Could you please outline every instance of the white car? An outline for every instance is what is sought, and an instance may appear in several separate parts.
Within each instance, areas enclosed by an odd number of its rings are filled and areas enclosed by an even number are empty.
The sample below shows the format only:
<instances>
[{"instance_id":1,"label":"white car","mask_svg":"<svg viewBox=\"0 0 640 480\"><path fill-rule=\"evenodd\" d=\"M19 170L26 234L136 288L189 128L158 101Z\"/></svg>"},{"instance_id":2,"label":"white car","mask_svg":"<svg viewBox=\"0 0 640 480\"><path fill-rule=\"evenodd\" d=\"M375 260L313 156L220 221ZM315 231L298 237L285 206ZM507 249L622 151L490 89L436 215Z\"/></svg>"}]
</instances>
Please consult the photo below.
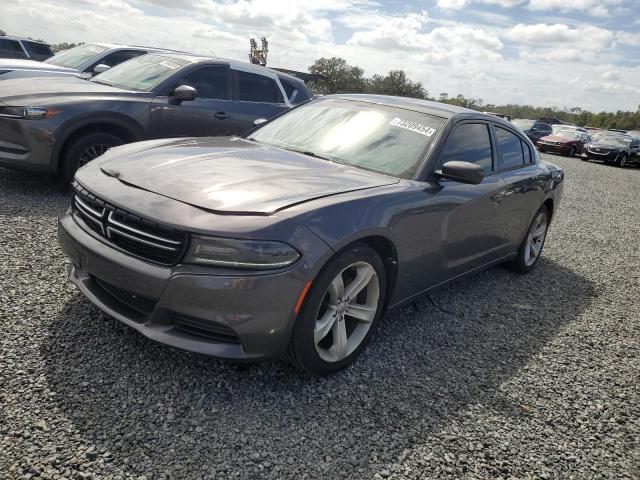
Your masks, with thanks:
<instances>
[{"instance_id":1,"label":"white car","mask_svg":"<svg viewBox=\"0 0 640 480\"><path fill-rule=\"evenodd\" d=\"M561 124L554 124L556 125L552 125L552 128L553 134L557 133L564 130L564 131L568 130L586 134L588 134L588 132L585 128L573 125Z\"/></svg>"},{"instance_id":2,"label":"white car","mask_svg":"<svg viewBox=\"0 0 640 480\"><path fill-rule=\"evenodd\" d=\"M170 53L170 50L146 47L121 45L104 43L93 43L89 44L83 44L67 50L62 51L42 62L38 61L21 59L0 58L0 80L15 78L41 76L75 76L85 78L89 78L125 61L151 52L156 53Z\"/></svg>"}]
</instances>

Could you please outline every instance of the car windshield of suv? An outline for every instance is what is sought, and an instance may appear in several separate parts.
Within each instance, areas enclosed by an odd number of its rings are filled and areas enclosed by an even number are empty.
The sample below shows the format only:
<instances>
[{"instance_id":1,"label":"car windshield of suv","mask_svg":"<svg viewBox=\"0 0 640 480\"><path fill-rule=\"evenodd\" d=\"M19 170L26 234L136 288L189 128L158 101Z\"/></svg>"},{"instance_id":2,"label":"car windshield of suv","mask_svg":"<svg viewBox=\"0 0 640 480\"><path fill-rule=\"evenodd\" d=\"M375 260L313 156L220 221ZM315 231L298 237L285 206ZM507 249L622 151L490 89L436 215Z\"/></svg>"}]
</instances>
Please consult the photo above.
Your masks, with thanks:
<instances>
[{"instance_id":1,"label":"car windshield of suv","mask_svg":"<svg viewBox=\"0 0 640 480\"><path fill-rule=\"evenodd\" d=\"M108 85L127 90L143 91L146 92L151 90L178 70L190 61L161 55L146 54L118 65L92 78L91 81Z\"/></svg>"},{"instance_id":2,"label":"car windshield of suv","mask_svg":"<svg viewBox=\"0 0 640 480\"><path fill-rule=\"evenodd\" d=\"M618 136L613 136L609 135L599 139L599 143L603 143L616 146L624 147L628 147L631 143L633 139L632 137Z\"/></svg>"},{"instance_id":3,"label":"car windshield of suv","mask_svg":"<svg viewBox=\"0 0 640 480\"><path fill-rule=\"evenodd\" d=\"M326 98L317 100L292 110L255 131L248 138L260 143L306 154L334 162L401 178L412 179L423 161L426 148L430 145L444 121L442 118L394 107L370 104L358 101Z\"/></svg>"},{"instance_id":4,"label":"car windshield of suv","mask_svg":"<svg viewBox=\"0 0 640 480\"><path fill-rule=\"evenodd\" d=\"M44 61L47 63L68 68L78 69L89 60L108 49L107 47L93 44L85 44L66 50L62 51Z\"/></svg>"},{"instance_id":5,"label":"car windshield of suv","mask_svg":"<svg viewBox=\"0 0 640 480\"><path fill-rule=\"evenodd\" d=\"M526 130L531 129L535 122L531 120L521 119L516 119L511 122L516 126L516 127L522 130Z\"/></svg>"}]
</instances>

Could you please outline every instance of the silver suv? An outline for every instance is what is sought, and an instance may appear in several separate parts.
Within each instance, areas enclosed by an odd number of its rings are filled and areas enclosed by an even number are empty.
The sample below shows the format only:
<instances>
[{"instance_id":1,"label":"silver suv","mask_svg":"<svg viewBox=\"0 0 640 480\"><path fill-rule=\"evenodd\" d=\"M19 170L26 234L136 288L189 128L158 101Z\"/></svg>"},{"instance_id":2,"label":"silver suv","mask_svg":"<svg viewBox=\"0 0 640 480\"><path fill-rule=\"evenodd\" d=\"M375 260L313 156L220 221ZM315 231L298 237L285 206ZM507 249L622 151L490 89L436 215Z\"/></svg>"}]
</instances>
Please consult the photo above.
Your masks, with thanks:
<instances>
[{"instance_id":1,"label":"silver suv","mask_svg":"<svg viewBox=\"0 0 640 480\"><path fill-rule=\"evenodd\" d=\"M43 42L18 37L8 36L3 33L5 32L0 31L0 58L23 59L39 61L43 61L54 55L53 51L49 45Z\"/></svg>"}]
</instances>

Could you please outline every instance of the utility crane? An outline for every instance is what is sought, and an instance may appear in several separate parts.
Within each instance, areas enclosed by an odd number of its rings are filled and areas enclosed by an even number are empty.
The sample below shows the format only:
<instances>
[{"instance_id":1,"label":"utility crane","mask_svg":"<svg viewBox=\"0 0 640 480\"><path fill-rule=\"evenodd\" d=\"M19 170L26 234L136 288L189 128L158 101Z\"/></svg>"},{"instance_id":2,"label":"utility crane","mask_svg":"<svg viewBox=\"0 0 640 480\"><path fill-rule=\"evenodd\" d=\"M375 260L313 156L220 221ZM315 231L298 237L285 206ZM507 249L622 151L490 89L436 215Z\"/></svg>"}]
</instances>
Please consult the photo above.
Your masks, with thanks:
<instances>
[{"instance_id":1,"label":"utility crane","mask_svg":"<svg viewBox=\"0 0 640 480\"><path fill-rule=\"evenodd\" d=\"M268 42L266 38L262 36L261 41L262 49L258 49L257 41L253 38L250 39L250 50L249 57L250 63L263 66L266 66L267 62L268 46Z\"/></svg>"}]
</instances>

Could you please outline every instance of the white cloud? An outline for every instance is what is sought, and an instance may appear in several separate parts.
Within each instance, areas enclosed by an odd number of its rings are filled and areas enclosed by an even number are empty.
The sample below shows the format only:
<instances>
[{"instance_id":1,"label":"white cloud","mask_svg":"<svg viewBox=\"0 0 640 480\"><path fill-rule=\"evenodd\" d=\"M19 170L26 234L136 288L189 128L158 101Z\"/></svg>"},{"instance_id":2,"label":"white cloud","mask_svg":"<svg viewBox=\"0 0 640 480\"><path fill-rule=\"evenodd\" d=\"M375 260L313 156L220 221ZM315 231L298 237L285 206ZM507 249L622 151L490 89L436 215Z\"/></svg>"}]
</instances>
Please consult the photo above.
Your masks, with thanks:
<instances>
[{"instance_id":1,"label":"white cloud","mask_svg":"<svg viewBox=\"0 0 640 480\"><path fill-rule=\"evenodd\" d=\"M530 0L528 7L533 10L548 11L555 11L566 12L574 10L596 17L605 17L610 15L610 9L623 3L623 0L535 0Z\"/></svg>"},{"instance_id":2,"label":"white cloud","mask_svg":"<svg viewBox=\"0 0 640 480\"><path fill-rule=\"evenodd\" d=\"M472 3L476 3L490 5L495 5L500 6L504 8L508 8L516 6L522 4L525 0L437 0L437 6L442 9L451 9L455 10L460 9Z\"/></svg>"},{"instance_id":3,"label":"white cloud","mask_svg":"<svg viewBox=\"0 0 640 480\"><path fill-rule=\"evenodd\" d=\"M445 92L479 98L492 103L524 103L540 105L575 106L598 110L635 110L640 102L637 84L640 68L630 60L639 58L640 33L619 29L615 32L585 23L559 24L554 21L529 25L519 24L509 29L510 10L499 10L497 22L486 23L487 17L475 16L474 24L455 22L455 16L435 21L423 10L389 13L389 4L382 6L358 0L331 0L278 2L238 0L215 1L211 0L11 0L11 8L2 9L2 24L11 26L11 32L45 39L51 42L106 41L150 45L247 60L249 37L267 36L270 42L269 65L304 70L318 57L339 56L364 69L366 75L383 74L393 69L404 69L412 80L419 81L434 95ZM506 6L530 1L507 0L499 3ZM569 84L577 76L583 80Z\"/></svg>"}]
</instances>

